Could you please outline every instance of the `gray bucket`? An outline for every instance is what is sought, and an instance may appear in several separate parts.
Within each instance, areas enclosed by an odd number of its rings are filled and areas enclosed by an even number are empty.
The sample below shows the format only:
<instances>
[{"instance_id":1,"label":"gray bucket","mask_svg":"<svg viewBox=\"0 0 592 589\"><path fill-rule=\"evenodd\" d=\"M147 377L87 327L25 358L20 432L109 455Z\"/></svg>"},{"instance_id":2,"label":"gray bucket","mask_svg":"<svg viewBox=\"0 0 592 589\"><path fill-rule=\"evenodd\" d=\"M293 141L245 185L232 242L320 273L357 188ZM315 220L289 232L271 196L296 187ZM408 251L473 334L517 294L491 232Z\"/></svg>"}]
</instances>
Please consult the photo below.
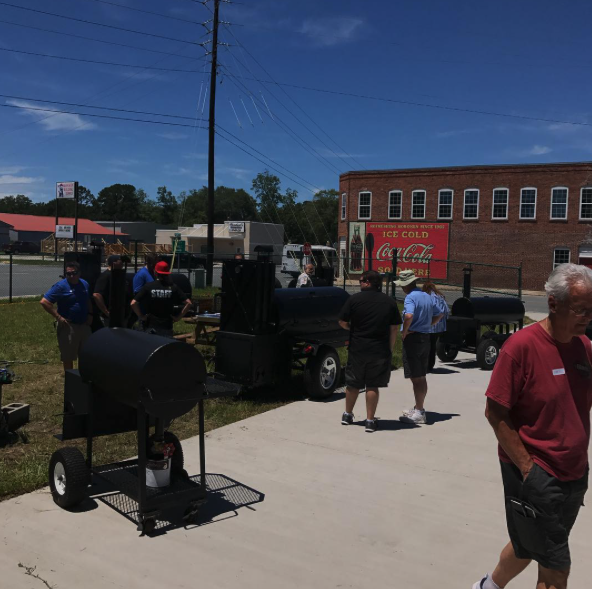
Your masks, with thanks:
<instances>
[{"instance_id":1,"label":"gray bucket","mask_svg":"<svg viewBox=\"0 0 592 589\"><path fill-rule=\"evenodd\" d=\"M171 458L167 458L162 460L148 460L146 467L146 484L148 487L159 488L170 486Z\"/></svg>"}]
</instances>

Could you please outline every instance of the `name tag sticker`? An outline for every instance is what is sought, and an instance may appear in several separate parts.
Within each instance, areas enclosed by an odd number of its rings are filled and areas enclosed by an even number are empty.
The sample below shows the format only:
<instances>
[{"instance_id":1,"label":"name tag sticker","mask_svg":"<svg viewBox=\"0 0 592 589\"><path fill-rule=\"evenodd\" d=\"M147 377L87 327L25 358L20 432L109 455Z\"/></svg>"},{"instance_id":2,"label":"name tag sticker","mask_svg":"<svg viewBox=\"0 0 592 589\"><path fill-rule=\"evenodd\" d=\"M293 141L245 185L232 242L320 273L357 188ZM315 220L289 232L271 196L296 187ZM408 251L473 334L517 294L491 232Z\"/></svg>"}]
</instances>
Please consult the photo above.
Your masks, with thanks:
<instances>
[{"instance_id":1,"label":"name tag sticker","mask_svg":"<svg viewBox=\"0 0 592 589\"><path fill-rule=\"evenodd\" d=\"M553 369L552 373L553 373L554 376L563 375L565 374L565 369L563 368L559 369Z\"/></svg>"}]
</instances>

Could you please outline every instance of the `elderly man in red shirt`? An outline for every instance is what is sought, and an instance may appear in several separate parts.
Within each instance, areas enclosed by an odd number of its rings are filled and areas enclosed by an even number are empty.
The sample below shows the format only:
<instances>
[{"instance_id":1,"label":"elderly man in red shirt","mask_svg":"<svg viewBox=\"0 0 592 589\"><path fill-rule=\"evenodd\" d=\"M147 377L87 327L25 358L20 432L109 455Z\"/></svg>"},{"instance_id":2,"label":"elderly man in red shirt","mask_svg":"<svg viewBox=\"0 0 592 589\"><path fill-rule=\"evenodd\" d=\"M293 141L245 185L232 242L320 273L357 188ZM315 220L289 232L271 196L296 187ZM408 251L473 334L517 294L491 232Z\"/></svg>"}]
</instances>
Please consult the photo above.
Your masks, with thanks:
<instances>
[{"instance_id":1,"label":"elderly man in red shirt","mask_svg":"<svg viewBox=\"0 0 592 589\"><path fill-rule=\"evenodd\" d=\"M538 563L537 589L566 589L571 562L568 540L588 486L588 448L590 436L590 412L592 405L592 349L590 340L585 336L586 328L592 317L592 271L584 266L563 263L552 272L545 286L550 314L545 319L513 335L502 348L486 393L487 399L486 415L498 440L506 507L506 517L510 541L502 551L499 562L493 573L473 585L473 589L502 589L534 560Z\"/></svg>"}]
</instances>

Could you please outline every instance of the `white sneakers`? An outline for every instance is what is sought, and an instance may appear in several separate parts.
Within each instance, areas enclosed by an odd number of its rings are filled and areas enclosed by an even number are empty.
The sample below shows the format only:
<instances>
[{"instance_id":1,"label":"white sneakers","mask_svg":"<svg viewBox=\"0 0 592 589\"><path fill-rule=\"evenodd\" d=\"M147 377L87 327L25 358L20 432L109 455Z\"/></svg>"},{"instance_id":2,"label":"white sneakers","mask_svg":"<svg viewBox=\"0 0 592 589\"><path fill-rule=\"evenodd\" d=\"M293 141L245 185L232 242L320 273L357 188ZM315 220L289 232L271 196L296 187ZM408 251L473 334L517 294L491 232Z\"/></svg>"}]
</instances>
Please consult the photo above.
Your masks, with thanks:
<instances>
[{"instance_id":1,"label":"white sneakers","mask_svg":"<svg viewBox=\"0 0 592 589\"><path fill-rule=\"evenodd\" d=\"M420 410L413 408L412 409L403 411L403 413L400 418L400 421L404 423L415 424L426 424L426 415L425 410Z\"/></svg>"}]
</instances>

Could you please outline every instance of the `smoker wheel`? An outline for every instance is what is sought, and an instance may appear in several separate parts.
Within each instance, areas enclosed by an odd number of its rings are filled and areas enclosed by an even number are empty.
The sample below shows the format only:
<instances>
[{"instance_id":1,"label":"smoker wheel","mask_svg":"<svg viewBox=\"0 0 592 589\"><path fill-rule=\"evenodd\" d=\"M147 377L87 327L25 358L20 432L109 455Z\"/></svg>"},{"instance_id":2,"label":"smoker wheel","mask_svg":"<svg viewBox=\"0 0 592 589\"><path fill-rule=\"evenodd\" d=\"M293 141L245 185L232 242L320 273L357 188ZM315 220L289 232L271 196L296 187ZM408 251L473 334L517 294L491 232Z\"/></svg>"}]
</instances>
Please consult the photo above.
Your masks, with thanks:
<instances>
[{"instance_id":1,"label":"smoker wheel","mask_svg":"<svg viewBox=\"0 0 592 589\"><path fill-rule=\"evenodd\" d=\"M189 524L196 523L199 518L199 507L191 505L185 510L183 517L184 521Z\"/></svg>"},{"instance_id":2,"label":"smoker wheel","mask_svg":"<svg viewBox=\"0 0 592 589\"><path fill-rule=\"evenodd\" d=\"M484 370L493 370L499 354L499 345L494 339L485 339L478 345L476 353L478 366Z\"/></svg>"},{"instance_id":3,"label":"smoker wheel","mask_svg":"<svg viewBox=\"0 0 592 589\"><path fill-rule=\"evenodd\" d=\"M328 397L333 393L339 382L341 370L340 360L338 354L332 347L326 346L322 346L317 352L317 356L312 356L308 358L304 372L304 380L307 392L310 397L316 399L323 399Z\"/></svg>"},{"instance_id":4,"label":"smoker wheel","mask_svg":"<svg viewBox=\"0 0 592 589\"><path fill-rule=\"evenodd\" d=\"M50 460L49 471L49 484L54 502L59 506L63 508L70 508L82 502L86 496L87 488L90 483L90 473L82 453L79 449L72 447L65 447L54 452Z\"/></svg>"},{"instance_id":5,"label":"smoker wheel","mask_svg":"<svg viewBox=\"0 0 592 589\"><path fill-rule=\"evenodd\" d=\"M458 350L454 347L449 344L439 341L438 341L436 345L436 353L439 359L443 362L451 362L456 358L458 354Z\"/></svg>"},{"instance_id":6,"label":"smoker wheel","mask_svg":"<svg viewBox=\"0 0 592 589\"><path fill-rule=\"evenodd\" d=\"M169 431L164 431L164 439L165 443L173 443L175 450L171 459L171 472L177 474L182 472L184 468L184 458L182 446L180 441L175 434ZM147 449L149 450L151 447L154 440L154 435L152 435L148 438Z\"/></svg>"}]
</instances>

